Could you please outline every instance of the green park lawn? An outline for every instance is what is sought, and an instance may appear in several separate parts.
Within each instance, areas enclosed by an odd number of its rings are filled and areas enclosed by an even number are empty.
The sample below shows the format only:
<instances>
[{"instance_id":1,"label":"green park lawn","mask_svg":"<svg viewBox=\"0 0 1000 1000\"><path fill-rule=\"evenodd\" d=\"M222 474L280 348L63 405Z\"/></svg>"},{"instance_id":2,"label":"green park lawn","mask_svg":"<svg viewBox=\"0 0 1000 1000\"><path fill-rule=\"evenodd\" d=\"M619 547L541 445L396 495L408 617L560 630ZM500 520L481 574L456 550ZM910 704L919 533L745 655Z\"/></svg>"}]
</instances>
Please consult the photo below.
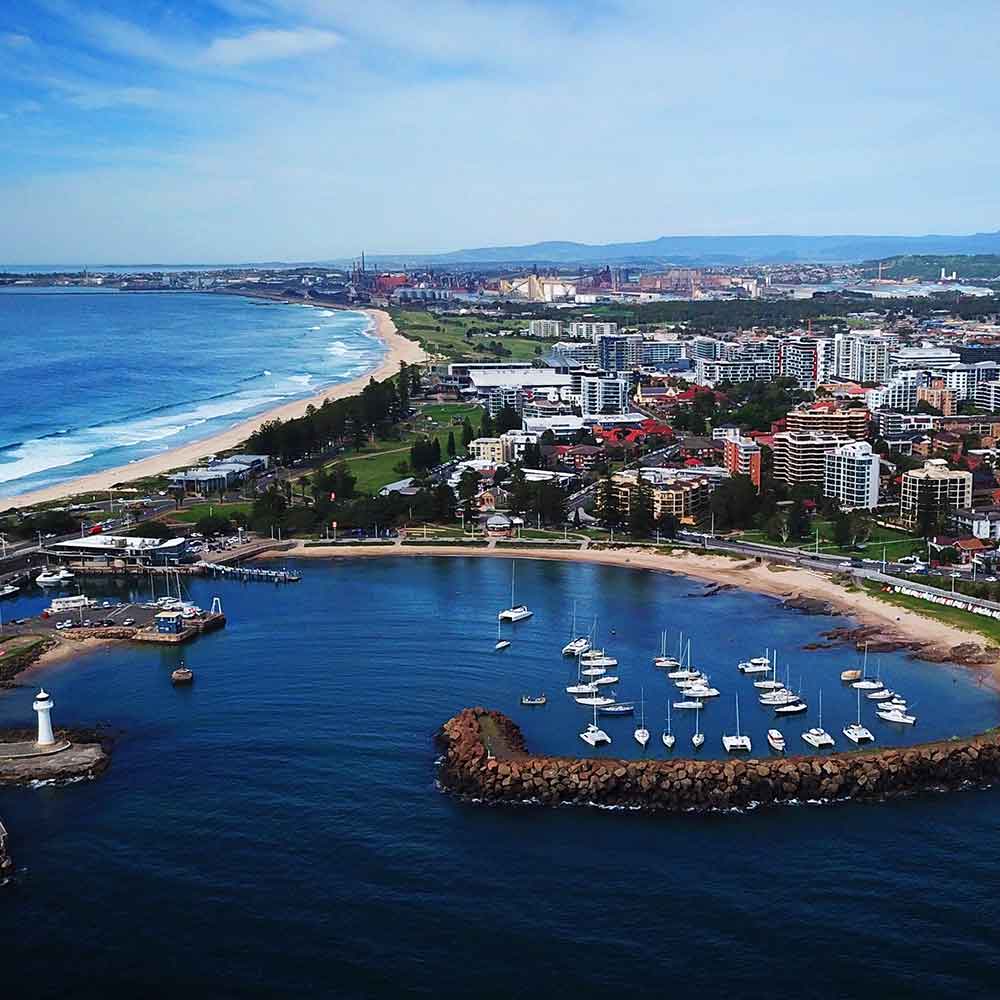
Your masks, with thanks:
<instances>
[{"instance_id":1,"label":"green park lawn","mask_svg":"<svg viewBox=\"0 0 1000 1000\"><path fill-rule=\"evenodd\" d=\"M887 558L896 559L916 553L920 554L924 552L926 545L925 539L913 536L901 531L881 527L877 525L873 526L871 537L856 550L835 545L833 534L833 521L814 521L811 526L811 536L800 539L789 539L786 543L770 538L765 532L754 530L741 533L736 540L814 551L816 546L816 530L819 529L819 553L848 556L862 556L881 559L884 544Z\"/></svg>"},{"instance_id":2,"label":"green park lawn","mask_svg":"<svg viewBox=\"0 0 1000 1000\"><path fill-rule=\"evenodd\" d=\"M183 510L168 513L170 520L188 523L195 523L207 516L228 517L236 513L241 513L249 517L252 505L248 502L223 503L217 502L211 503L207 502L194 505Z\"/></svg>"},{"instance_id":3,"label":"green park lawn","mask_svg":"<svg viewBox=\"0 0 1000 1000\"><path fill-rule=\"evenodd\" d=\"M401 333L418 340L429 353L455 359L488 361L515 360L531 360L539 356L535 349L540 346L543 354L547 352L546 345L540 341L514 336L496 338L475 334L470 339L465 336L467 330L474 327L481 331L495 332L504 329L519 330L527 322L516 318L500 321L473 316L438 316L424 311L399 309L392 311L392 317ZM500 355L481 346L500 345L512 353Z\"/></svg>"},{"instance_id":4,"label":"green park lawn","mask_svg":"<svg viewBox=\"0 0 1000 1000\"><path fill-rule=\"evenodd\" d=\"M881 585L867 580L863 585L865 590L872 596L882 601L958 627L966 631L975 632L1000 645L1000 621L946 606L938 605L912 596L883 591Z\"/></svg>"}]
</instances>

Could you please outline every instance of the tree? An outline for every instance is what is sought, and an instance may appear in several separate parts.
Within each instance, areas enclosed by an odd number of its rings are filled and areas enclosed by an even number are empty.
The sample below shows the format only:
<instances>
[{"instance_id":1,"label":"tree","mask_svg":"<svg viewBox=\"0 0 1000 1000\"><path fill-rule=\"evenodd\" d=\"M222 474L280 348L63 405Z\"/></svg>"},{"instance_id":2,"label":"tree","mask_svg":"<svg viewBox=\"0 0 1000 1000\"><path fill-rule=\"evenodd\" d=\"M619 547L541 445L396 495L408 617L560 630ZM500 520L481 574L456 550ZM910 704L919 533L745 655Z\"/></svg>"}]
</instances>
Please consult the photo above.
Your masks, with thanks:
<instances>
[{"instance_id":1,"label":"tree","mask_svg":"<svg viewBox=\"0 0 1000 1000\"><path fill-rule=\"evenodd\" d=\"M398 381L399 419L405 418L409 414L410 408L410 382L406 362L401 360Z\"/></svg>"},{"instance_id":2,"label":"tree","mask_svg":"<svg viewBox=\"0 0 1000 1000\"><path fill-rule=\"evenodd\" d=\"M196 522L195 527L196 531L205 537L209 538L224 534L231 534L233 531L233 525L230 519L224 516L213 516L209 515L201 518Z\"/></svg>"},{"instance_id":3,"label":"tree","mask_svg":"<svg viewBox=\"0 0 1000 1000\"><path fill-rule=\"evenodd\" d=\"M656 520L656 528L660 535L668 539L672 539L676 538L680 525L676 516L669 513L664 513Z\"/></svg>"},{"instance_id":4,"label":"tree","mask_svg":"<svg viewBox=\"0 0 1000 1000\"><path fill-rule=\"evenodd\" d=\"M449 430L446 449L449 458L454 458L457 450L455 436L453 430Z\"/></svg>"},{"instance_id":5,"label":"tree","mask_svg":"<svg viewBox=\"0 0 1000 1000\"><path fill-rule=\"evenodd\" d=\"M833 527L834 543L841 548L846 548L853 544L850 517L848 513L842 511L834 517Z\"/></svg>"},{"instance_id":6,"label":"tree","mask_svg":"<svg viewBox=\"0 0 1000 1000\"><path fill-rule=\"evenodd\" d=\"M153 538L165 540L175 537L175 532L164 522L154 520L148 521L131 529L128 534L135 536Z\"/></svg>"},{"instance_id":7,"label":"tree","mask_svg":"<svg viewBox=\"0 0 1000 1000\"><path fill-rule=\"evenodd\" d=\"M483 415L480 426L480 437L491 437L495 436L495 431L493 419L487 410Z\"/></svg>"},{"instance_id":8,"label":"tree","mask_svg":"<svg viewBox=\"0 0 1000 1000\"><path fill-rule=\"evenodd\" d=\"M602 522L608 528L621 527L622 517L610 469L599 484L597 495L597 509Z\"/></svg>"},{"instance_id":9,"label":"tree","mask_svg":"<svg viewBox=\"0 0 1000 1000\"><path fill-rule=\"evenodd\" d=\"M462 428L462 440L463 448L467 448L475 436L472 424L468 417L464 418Z\"/></svg>"},{"instance_id":10,"label":"tree","mask_svg":"<svg viewBox=\"0 0 1000 1000\"><path fill-rule=\"evenodd\" d=\"M788 528L789 536L796 539L801 538L807 534L809 530L809 518L801 501L800 501L793 504L788 515Z\"/></svg>"},{"instance_id":11,"label":"tree","mask_svg":"<svg viewBox=\"0 0 1000 1000\"><path fill-rule=\"evenodd\" d=\"M646 538L653 532L653 517L652 510L653 502L652 489L639 472L635 486L629 490L628 531L633 538Z\"/></svg>"},{"instance_id":12,"label":"tree","mask_svg":"<svg viewBox=\"0 0 1000 1000\"><path fill-rule=\"evenodd\" d=\"M516 411L512 407L506 406L499 411L496 421L495 432L498 435L510 430L520 429L522 424L521 418Z\"/></svg>"},{"instance_id":13,"label":"tree","mask_svg":"<svg viewBox=\"0 0 1000 1000\"><path fill-rule=\"evenodd\" d=\"M765 530L769 538L786 543L789 537L788 520L786 516L780 512L775 512L768 520L765 526Z\"/></svg>"}]
</instances>

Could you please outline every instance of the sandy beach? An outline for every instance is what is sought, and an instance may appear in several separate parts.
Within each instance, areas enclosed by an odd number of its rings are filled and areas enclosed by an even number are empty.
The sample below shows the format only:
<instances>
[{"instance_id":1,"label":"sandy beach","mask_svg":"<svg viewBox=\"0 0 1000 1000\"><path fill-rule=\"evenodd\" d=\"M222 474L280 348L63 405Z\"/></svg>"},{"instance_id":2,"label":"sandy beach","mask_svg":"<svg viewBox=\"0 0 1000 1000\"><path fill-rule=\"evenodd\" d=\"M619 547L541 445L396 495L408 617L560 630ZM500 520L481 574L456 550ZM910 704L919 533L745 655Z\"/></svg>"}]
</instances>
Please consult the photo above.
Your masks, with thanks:
<instances>
[{"instance_id":1,"label":"sandy beach","mask_svg":"<svg viewBox=\"0 0 1000 1000\"><path fill-rule=\"evenodd\" d=\"M848 591L827 575L803 568L774 568L774 564L675 550L668 555L635 548L601 550L489 548L454 546L355 546L345 549L308 547L299 542L294 548L278 553L266 553L257 558L346 558L448 556L558 560L592 563L682 574L707 583L733 586L781 599L800 597L825 601L835 610L853 618L855 623L877 629L880 639L922 646L922 659L951 660L950 652L960 646L967 649L975 645L985 652L996 650L983 636L879 600L864 591ZM1000 685L1000 662L985 669L993 684Z\"/></svg>"},{"instance_id":2,"label":"sandy beach","mask_svg":"<svg viewBox=\"0 0 1000 1000\"><path fill-rule=\"evenodd\" d=\"M375 309L360 309L372 319L374 333L387 347L387 353L377 369L344 383L328 387L312 396L298 399L236 423L226 430L203 439L173 448L151 457L13 497L0 499L0 509L27 507L89 492L105 491L133 480L160 474L177 468L196 465L206 457L237 446L266 421L276 419L288 420L302 416L309 405L320 406L326 399L339 399L359 393L371 378L380 381L397 373L401 362L411 364L425 361L427 356L419 344L399 334L388 312Z\"/></svg>"}]
</instances>

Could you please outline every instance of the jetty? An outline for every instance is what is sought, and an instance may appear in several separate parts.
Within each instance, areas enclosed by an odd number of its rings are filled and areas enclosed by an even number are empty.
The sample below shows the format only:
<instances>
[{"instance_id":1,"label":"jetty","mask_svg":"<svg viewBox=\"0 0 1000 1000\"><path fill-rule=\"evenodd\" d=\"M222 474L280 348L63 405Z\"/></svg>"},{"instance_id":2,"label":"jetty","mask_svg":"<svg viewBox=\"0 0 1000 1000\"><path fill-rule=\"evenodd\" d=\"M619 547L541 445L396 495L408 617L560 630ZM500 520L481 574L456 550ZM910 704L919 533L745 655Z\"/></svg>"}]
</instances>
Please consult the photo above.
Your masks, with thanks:
<instances>
[{"instance_id":1,"label":"jetty","mask_svg":"<svg viewBox=\"0 0 1000 1000\"><path fill-rule=\"evenodd\" d=\"M876 801L924 793L990 785L1000 779L1000 729L976 736L898 748L777 758L717 759L628 759L552 756L528 752L520 727L502 713L479 707L465 709L444 724L437 737L443 751L439 772L440 787L467 801L490 805L577 805L630 808L655 812L692 812L751 808L771 804L851 800Z\"/></svg>"}]
</instances>

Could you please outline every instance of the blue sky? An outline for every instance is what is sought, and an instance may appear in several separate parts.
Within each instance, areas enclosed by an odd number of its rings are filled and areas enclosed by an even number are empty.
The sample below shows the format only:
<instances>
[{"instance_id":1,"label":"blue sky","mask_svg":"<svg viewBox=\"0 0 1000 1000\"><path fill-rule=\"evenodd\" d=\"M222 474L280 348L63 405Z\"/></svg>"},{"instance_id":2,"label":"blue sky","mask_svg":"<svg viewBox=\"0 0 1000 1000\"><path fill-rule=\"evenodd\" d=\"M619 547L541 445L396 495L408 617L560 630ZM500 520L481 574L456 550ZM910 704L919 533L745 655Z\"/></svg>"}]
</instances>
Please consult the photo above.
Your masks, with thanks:
<instances>
[{"instance_id":1,"label":"blue sky","mask_svg":"<svg viewBox=\"0 0 1000 1000\"><path fill-rule=\"evenodd\" d=\"M437 250L553 239L601 242L643 239L665 234L965 232L1000 229L1000 61L996 54L1000 9L996 2L932 3L680 3L673 0L522 0L5 0L0 28L0 262L200 262L321 259L377 250Z\"/></svg>"}]
</instances>

